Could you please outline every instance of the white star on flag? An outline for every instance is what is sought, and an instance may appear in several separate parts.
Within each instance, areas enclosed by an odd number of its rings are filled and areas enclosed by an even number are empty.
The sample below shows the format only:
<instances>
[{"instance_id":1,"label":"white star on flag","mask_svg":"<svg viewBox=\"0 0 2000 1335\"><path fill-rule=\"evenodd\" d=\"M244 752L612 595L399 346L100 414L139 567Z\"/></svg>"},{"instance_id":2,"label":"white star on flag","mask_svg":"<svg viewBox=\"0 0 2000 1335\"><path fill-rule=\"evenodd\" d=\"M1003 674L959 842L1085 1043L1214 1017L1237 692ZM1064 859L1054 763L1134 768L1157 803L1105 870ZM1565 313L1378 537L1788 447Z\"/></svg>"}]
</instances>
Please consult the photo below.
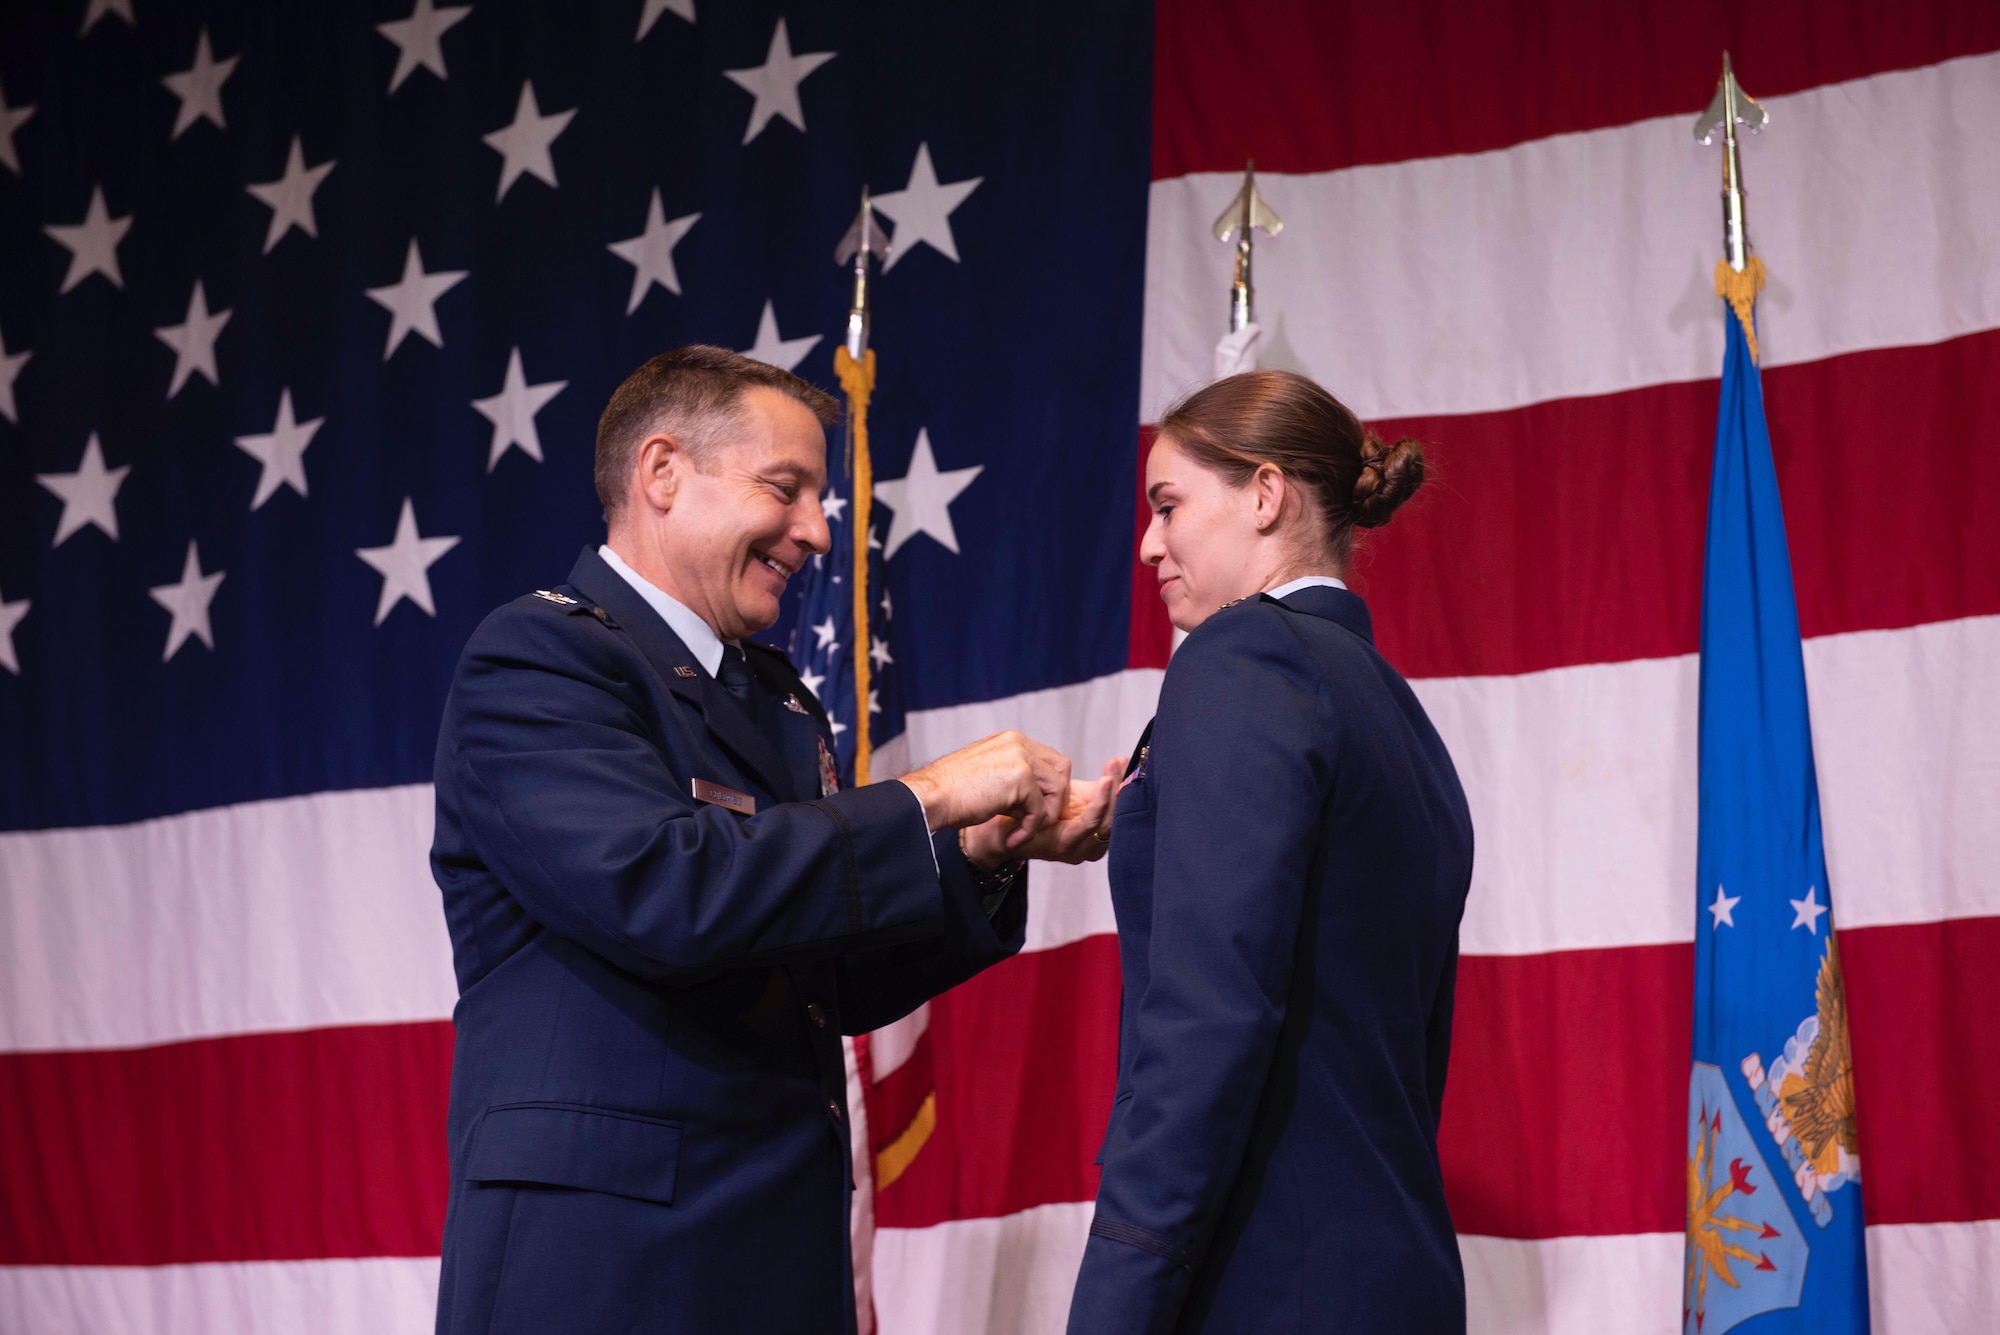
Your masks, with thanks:
<instances>
[{"instance_id":1,"label":"white star on flag","mask_svg":"<svg viewBox=\"0 0 2000 1335\"><path fill-rule=\"evenodd\" d=\"M428 615L435 617L436 613L427 572L429 567L460 542L457 536L422 537L419 533L411 499L407 497L403 501L393 541L383 547L356 549L356 555L384 577L374 624L379 627L398 602L406 598Z\"/></svg>"},{"instance_id":2,"label":"white star on flag","mask_svg":"<svg viewBox=\"0 0 2000 1335\"><path fill-rule=\"evenodd\" d=\"M645 227L640 235L627 240L611 243L607 249L635 268L627 312L628 316L636 309L655 282L677 296L681 291L672 251L702 215L696 213L665 221L659 189L655 187L650 198Z\"/></svg>"},{"instance_id":3,"label":"white star on flag","mask_svg":"<svg viewBox=\"0 0 2000 1335\"><path fill-rule=\"evenodd\" d=\"M820 689L825 680L825 676L808 671L800 673L800 679L807 689L816 699L819 695Z\"/></svg>"},{"instance_id":4,"label":"white star on flag","mask_svg":"<svg viewBox=\"0 0 2000 1335\"><path fill-rule=\"evenodd\" d=\"M119 538L115 499L132 466L106 469L98 436L94 431L88 437L78 470L68 474L38 474L37 481L62 500L64 507L51 546L57 547L86 525L94 525L114 541Z\"/></svg>"},{"instance_id":5,"label":"white star on flag","mask_svg":"<svg viewBox=\"0 0 2000 1335\"><path fill-rule=\"evenodd\" d=\"M743 351L742 355L777 367L791 372L822 338L817 334L789 340L781 339L776 320L773 301L766 300L753 347Z\"/></svg>"},{"instance_id":6,"label":"white star on flag","mask_svg":"<svg viewBox=\"0 0 2000 1335\"><path fill-rule=\"evenodd\" d=\"M31 600L21 600L10 603L0 599L0 666L19 676L20 669L13 639L13 630L31 609Z\"/></svg>"},{"instance_id":7,"label":"white star on flag","mask_svg":"<svg viewBox=\"0 0 2000 1335\"><path fill-rule=\"evenodd\" d=\"M388 90L392 95L403 81L420 65L444 80L448 78L440 41L445 32L470 14L471 5L435 9L432 0L415 0L413 11L408 18L376 24L379 33L398 47L398 57Z\"/></svg>"},{"instance_id":8,"label":"white star on flag","mask_svg":"<svg viewBox=\"0 0 2000 1335\"><path fill-rule=\"evenodd\" d=\"M290 486L301 498L307 495L307 483L303 468L303 455L325 418L316 418L302 423L296 421L288 387L282 388L276 420L270 432L236 437L235 444L264 465L249 509L255 511L282 486Z\"/></svg>"},{"instance_id":9,"label":"white star on flag","mask_svg":"<svg viewBox=\"0 0 2000 1335\"><path fill-rule=\"evenodd\" d=\"M694 0L645 0L635 41L643 40L663 13L671 12L692 24L696 20Z\"/></svg>"},{"instance_id":10,"label":"white star on flag","mask_svg":"<svg viewBox=\"0 0 2000 1335\"><path fill-rule=\"evenodd\" d=\"M920 429L908 470L902 479L876 481L874 498L894 513L883 559L891 559L902 546L919 533L927 533L955 554L960 551L948 506L983 472L983 464L940 472L925 429Z\"/></svg>"},{"instance_id":11,"label":"white star on flag","mask_svg":"<svg viewBox=\"0 0 2000 1335\"><path fill-rule=\"evenodd\" d=\"M504 199L511 185L524 173L532 175L552 187L558 185L550 151L552 141L562 133L576 113L575 109L544 115L540 113L531 82L524 81L519 97L514 122L483 137L483 142L504 156L495 203Z\"/></svg>"},{"instance_id":12,"label":"white star on flag","mask_svg":"<svg viewBox=\"0 0 2000 1335\"><path fill-rule=\"evenodd\" d=\"M324 178L336 165L332 159L309 168L304 163L300 136L295 135L292 139L283 175L274 181L246 185L246 190L273 210L263 250L267 255L292 227L296 227L312 238L317 236L313 197Z\"/></svg>"},{"instance_id":13,"label":"white star on flag","mask_svg":"<svg viewBox=\"0 0 2000 1335\"><path fill-rule=\"evenodd\" d=\"M416 332L439 348L444 346L433 305L442 295L467 277L467 271L441 271L427 274L423 269L418 243L413 237L408 247L403 275L397 283L367 290L366 295L392 313L392 321L383 355L385 362L409 333Z\"/></svg>"},{"instance_id":14,"label":"white star on flag","mask_svg":"<svg viewBox=\"0 0 2000 1335\"><path fill-rule=\"evenodd\" d=\"M1718 885L1715 900L1706 908L1713 915L1712 930L1724 925L1733 926L1733 909L1741 901L1741 897L1727 897L1722 886Z\"/></svg>"},{"instance_id":15,"label":"white star on flag","mask_svg":"<svg viewBox=\"0 0 2000 1335\"><path fill-rule=\"evenodd\" d=\"M886 642L878 636L871 641L869 652L869 656L877 668L881 668L891 664L893 660L886 646Z\"/></svg>"},{"instance_id":16,"label":"white star on flag","mask_svg":"<svg viewBox=\"0 0 2000 1335\"><path fill-rule=\"evenodd\" d=\"M879 700L879 692L871 687L868 696L867 709L870 714L882 712Z\"/></svg>"},{"instance_id":17,"label":"white star on flag","mask_svg":"<svg viewBox=\"0 0 2000 1335\"><path fill-rule=\"evenodd\" d=\"M45 232L72 252L71 263L60 292L67 293L93 273L102 273L117 287L123 287L116 250L132 224L132 217L110 218L101 186L94 186L84 219L78 224L45 226Z\"/></svg>"},{"instance_id":18,"label":"white star on flag","mask_svg":"<svg viewBox=\"0 0 2000 1335\"><path fill-rule=\"evenodd\" d=\"M87 34L105 15L115 15L121 18L129 25L135 26L132 8L132 0L89 0L89 6L78 35Z\"/></svg>"},{"instance_id":19,"label":"white star on flag","mask_svg":"<svg viewBox=\"0 0 2000 1335\"><path fill-rule=\"evenodd\" d=\"M537 463L543 459L534 416L554 397L566 387L566 379L529 386L526 381L519 347L511 350L501 390L493 396L473 401L472 406L493 424L488 470L491 474L501 457L510 447L517 446Z\"/></svg>"},{"instance_id":20,"label":"white star on flag","mask_svg":"<svg viewBox=\"0 0 2000 1335\"><path fill-rule=\"evenodd\" d=\"M1818 904L1816 887L1811 887L1807 897L1788 901L1795 910L1795 918L1791 927L1795 929L1802 926L1806 927L1812 935L1816 936L1818 917L1828 912L1828 907Z\"/></svg>"},{"instance_id":21,"label":"white star on flag","mask_svg":"<svg viewBox=\"0 0 2000 1335\"><path fill-rule=\"evenodd\" d=\"M19 175L21 170L14 138L14 133L34 115L36 108L33 104L10 108L5 101L4 90L0 90L0 163Z\"/></svg>"},{"instance_id":22,"label":"white star on flag","mask_svg":"<svg viewBox=\"0 0 2000 1335\"><path fill-rule=\"evenodd\" d=\"M949 219L952 212L984 181L982 176L947 184L939 184L926 143L920 143L906 188L871 198L874 207L895 223L893 250L884 265L885 272L910 254L916 245L926 243L954 262L960 261Z\"/></svg>"},{"instance_id":23,"label":"white star on flag","mask_svg":"<svg viewBox=\"0 0 2000 1335\"><path fill-rule=\"evenodd\" d=\"M197 278L192 291L184 323L155 329L156 336L176 353L176 363L166 397L172 399L194 373L200 372L213 386L218 383L214 343L232 314L227 309L211 314L208 309L202 282Z\"/></svg>"},{"instance_id":24,"label":"white star on flag","mask_svg":"<svg viewBox=\"0 0 2000 1335\"><path fill-rule=\"evenodd\" d=\"M803 132L806 128L798 91L800 82L819 66L834 58L835 53L829 52L792 55L785 22L781 16L776 23L765 64L757 67L724 71L726 77L754 95L755 100L742 143L748 144L776 117L782 117Z\"/></svg>"},{"instance_id":25,"label":"white star on flag","mask_svg":"<svg viewBox=\"0 0 2000 1335\"><path fill-rule=\"evenodd\" d=\"M829 729L832 735L836 737L848 730L847 726L837 718L831 718L829 721Z\"/></svg>"},{"instance_id":26,"label":"white star on flag","mask_svg":"<svg viewBox=\"0 0 2000 1335\"><path fill-rule=\"evenodd\" d=\"M14 385L23 367L33 354L28 349L9 354L5 346L4 335L0 333L0 415L4 415L9 421L18 422Z\"/></svg>"},{"instance_id":27,"label":"white star on flag","mask_svg":"<svg viewBox=\"0 0 2000 1335\"><path fill-rule=\"evenodd\" d=\"M210 604L226 574L219 570L205 576L201 571L196 543L190 540L180 582L151 588L149 592L154 601L170 612L172 617L161 662L169 661L191 636L199 638L211 651L214 647L209 616Z\"/></svg>"},{"instance_id":28,"label":"white star on flag","mask_svg":"<svg viewBox=\"0 0 2000 1335\"><path fill-rule=\"evenodd\" d=\"M161 83L181 101L170 137L174 141L199 120L207 119L220 128L227 128L220 100L222 85L229 78L240 59L240 55L218 61L213 58L206 27L199 29L193 63L189 69L167 75Z\"/></svg>"},{"instance_id":29,"label":"white star on flag","mask_svg":"<svg viewBox=\"0 0 2000 1335\"><path fill-rule=\"evenodd\" d=\"M838 522L842 520L848 501L830 489L821 498L822 508L829 522Z\"/></svg>"},{"instance_id":30,"label":"white star on flag","mask_svg":"<svg viewBox=\"0 0 2000 1335\"><path fill-rule=\"evenodd\" d=\"M837 627L831 615L822 623L814 625L811 628L816 637L815 649L832 653L838 646L834 639Z\"/></svg>"}]
</instances>

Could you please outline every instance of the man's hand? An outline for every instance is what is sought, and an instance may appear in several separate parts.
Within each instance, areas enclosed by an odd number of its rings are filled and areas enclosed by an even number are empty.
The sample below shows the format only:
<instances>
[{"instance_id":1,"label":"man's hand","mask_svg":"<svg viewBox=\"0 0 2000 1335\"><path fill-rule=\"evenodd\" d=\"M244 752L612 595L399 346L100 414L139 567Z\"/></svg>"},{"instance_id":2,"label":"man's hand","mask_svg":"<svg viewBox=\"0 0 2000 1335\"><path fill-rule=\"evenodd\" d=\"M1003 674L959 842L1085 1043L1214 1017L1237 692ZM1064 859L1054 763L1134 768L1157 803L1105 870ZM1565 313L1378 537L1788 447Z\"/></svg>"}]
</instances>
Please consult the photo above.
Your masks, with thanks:
<instances>
[{"instance_id":1,"label":"man's hand","mask_svg":"<svg viewBox=\"0 0 2000 1335\"><path fill-rule=\"evenodd\" d=\"M992 735L902 777L921 802L932 830L978 826L1002 814L1015 822L1004 838L1007 849L1017 849L1041 830L1060 821L1070 792L1070 762L1060 753L1012 730Z\"/></svg>"},{"instance_id":2,"label":"man's hand","mask_svg":"<svg viewBox=\"0 0 2000 1335\"><path fill-rule=\"evenodd\" d=\"M1098 781L1071 781L1061 818L1020 840L1015 822L1005 814L964 831L961 844L969 860L989 870L1007 861L1037 859L1074 864L1098 860L1107 853L1119 780L1127 760L1121 756L1107 761Z\"/></svg>"}]
</instances>

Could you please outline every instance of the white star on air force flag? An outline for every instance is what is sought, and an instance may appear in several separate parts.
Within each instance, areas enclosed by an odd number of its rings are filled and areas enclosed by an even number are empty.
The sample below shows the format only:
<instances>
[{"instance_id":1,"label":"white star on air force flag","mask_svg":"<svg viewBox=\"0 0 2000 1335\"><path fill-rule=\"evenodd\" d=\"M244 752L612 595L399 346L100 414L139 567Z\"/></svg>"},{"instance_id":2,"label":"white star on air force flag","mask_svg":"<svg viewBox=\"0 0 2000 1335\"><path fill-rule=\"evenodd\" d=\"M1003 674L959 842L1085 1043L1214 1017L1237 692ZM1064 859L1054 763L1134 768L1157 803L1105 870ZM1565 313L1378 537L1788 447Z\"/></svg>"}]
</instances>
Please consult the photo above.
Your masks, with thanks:
<instances>
[{"instance_id":1,"label":"white star on air force flag","mask_svg":"<svg viewBox=\"0 0 2000 1335\"><path fill-rule=\"evenodd\" d=\"M495 203L503 199L514 182L524 173L534 176L553 188L558 185L550 151L551 143L562 133L576 113L575 109L544 115L540 113L531 82L524 81L520 92L514 122L483 137L483 142L504 156Z\"/></svg>"},{"instance_id":2,"label":"white star on air force flag","mask_svg":"<svg viewBox=\"0 0 2000 1335\"><path fill-rule=\"evenodd\" d=\"M270 432L236 437L235 444L264 465L249 509L256 510L282 486L290 486L301 498L307 495L307 484L303 468L303 455L325 418L316 418L302 423L295 420L289 388L282 388L276 420Z\"/></svg>"},{"instance_id":3,"label":"white star on air force flag","mask_svg":"<svg viewBox=\"0 0 2000 1335\"><path fill-rule=\"evenodd\" d=\"M742 351L742 355L777 367L786 371L793 371L823 337L816 334L788 340L781 338L775 316L773 301L767 300L761 316L754 344L751 348Z\"/></svg>"},{"instance_id":4,"label":"white star on air force flag","mask_svg":"<svg viewBox=\"0 0 2000 1335\"><path fill-rule=\"evenodd\" d=\"M10 422L18 422L14 386L21 369L33 354L28 349L9 354L5 346L4 335L0 335L0 416L5 416Z\"/></svg>"},{"instance_id":5,"label":"white star on air force flag","mask_svg":"<svg viewBox=\"0 0 2000 1335\"><path fill-rule=\"evenodd\" d=\"M117 288L124 286L117 255L117 247L132 225L132 217L113 218L109 216L101 185L95 185L83 220L77 224L44 226L45 233L72 252L71 264L59 292L67 293L93 273L103 273Z\"/></svg>"},{"instance_id":6,"label":"white star on air force flag","mask_svg":"<svg viewBox=\"0 0 2000 1335\"><path fill-rule=\"evenodd\" d=\"M134 25L132 6L132 0L90 0L87 11L78 35L87 34L106 15L115 15L124 20L127 25Z\"/></svg>"},{"instance_id":7,"label":"white star on air force flag","mask_svg":"<svg viewBox=\"0 0 2000 1335\"><path fill-rule=\"evenodd\" d=\"M628 316L637 308L654 282L677 296L681 291L672 251L702 215L698 212L666 222L659 190L655 186L650 198L644 230L636 237L609 244L608 249L617 257L634 266L633 282L626 312Z\"/></svg>"},{"instance_id":8,"label":"white star on air force flag","mask_svg":"<svg viewBox=\"0 0 2000 1335\"><path fill-rule=\"evenodd\" d=\"M1816 887L1811 887L1805 899L1794 899L1788 901L1795 911L1795 919L1791 926L1793 930L1804 925L1812 935L1817 935L1817 923L1820 917L1829 911L1827 907L1818 903Z\"/></svg>"},{"instance_id":9,"label":"white star on air force flag","mask_svg":"<svg viewBox=\"0 0 2000 1335\"><path fill-rule=\"evenodd\" d=\"M41 474L36 476L41 485L61 499L64 507L51 546L59 546L82 527L94 525L114 541L119 537L115 502L117 494L131 468L128 464L115 469L106 469L98 436L94 431L88 438L78 470L65 474Z\"/></svg>"},{"instance_id":10,"label":"white star on air force flag","mask_svg":"<svg viewBox=\"0 0 2000 1335\"><path fill-rule=\"evenodd\" d=\"M1741 897L1727 897L1722 886L1718 885L1715 900L1706 907L1713 916L1712 929L1725 925L1734 927L1733 916L1733 909L1741 901Z\"/></svg>"},{"instance_id":11,"label":"white star on air force flag","mask_svg":"<svg viewBox=\"0 0 2000 1335\"><path fill-rule=\"evenodd\" d=\"M207 119L220 128L227 128L220 100L222 85L229 78L240 59L240 55L217 61L212 56L206 27L199 30L192 66L188 69L167 75L160 82L181 101L169 140L176 139L199 120Z\"/></svg>"},{"instance_id":12,"label":"white star on air force flag","mask_svg":"<svg viewBox=\"0 0 2000 1335\"><path fill-rule=\"evenodd\" d=\"M190 636L197 637L212 651L214 647L210 623L209 608L218 587L226 575L220 570L204 575L201 571L196 542L191 540L188 546L180 583L152 587L149 592L154 601L171 613L172 618L161 662L170 661Z\"/></svg>"},{"instance_id":13,"label":"white star on air force flag","mask_svg":"<svg viewBox=\"0 0 2000 1335\"><path fill-rule=\"evenodd\" d=\"M959 550L949 506L983 472L983 464L940 472L925 429L920 429L907 473L903 479L876 481L874 498L894 513L883 559L893 558L898 549L919 533L927 533L956 555Z\"/></svg>"},{"instance_id":14,"label":"white star on air force flag","mask_svg":"<svg viewBox=\"0 0 2000 1335\"><path fill-rule=\"evenodd\" d=\"M19 676L20 668L13 640L14 629L30 610L32 605L30 600L21 600L9 603L0 597L0 666Z\"/></svg>"},{"instance_id":15,"label":"white star on air force flag","mask_svg":"<svg viewBox=\"0 0 2000 1335\"><path fill-rule=\"evenodd\" d=\"M413 237L408 247L403 275L397 283L366 290L366 295L392 313L392 321L383 355L385 362L409 333L416 332L439 348L444 346L433 305L441 296L468 276L466 271L443 271L427 273L423 270L418 243Z\"/></svg>"},{"instance_id":16,"label":"white star on air force flag","mask_svg":"<svg viewBox=\"0 0 2000 1335\"><path fill-rule=\"evenodd\" d=\"M765 62L762 66L724 71L726 77L754 95L755 100L742 143L749 144L776 117L782 117L803 132L806 127L798 92L800 82L819 66L834 58L835 52L792 54L785 22L781 16L777 21Z\"/></svg>"},{"instance_id":17,"label":"white star on air force flag","mask_svg":"<svg viewBox=\"0 0 2000 1335\"><path fill-rule=\"evenodd\" d=\"M384 577L374 624L379 627L397 603L406 598L428 615L435 617L436 613L428 576L428 568L460 542L457 536L422 537L419 533L411 499L406 497L402 505L394 538L383 547L357 549L355 554Z\"/></svg>"},{"instance_id":18,"label":"white star on air force flag","mask_svg":"<svg viewBox=\"0 0 2000 1335\"><path fill-rule=\"evenodd\" d=\"M872 197L873 207L895 222L893 250L883 267L885 272L910 254L916 245L926 243L954 262L960 261L949 219L952 212L984 181L982 176L947 184L939 184L926 143L920 143L906 188Z\"/></svg>"},{"instance_id":19,"label":"white star on air force flag","mask_svg":"<svg viewBox=\"0 0 2000 1335\"><path fill-rule=\"evenodd\" d=\"M537 463L543 459L534 416L554 397L566 387L566 379L530 385L526 380L519 348L511 350L501 390L493 396L473 401L472 406L492 423L493 429L490 445L488 471L492 472L508 449L517 446Z\"/></svg>"},{"instance_id":20,"label":"white star on air force flag","mask_svg":"<svg viewBox=\"0 0 2000 1335\"><path fill-rule=\"evenodd\" d=\"M292 227L296 227L312 238L317 236L313 197L324 178L336 165L332 159L309 168L304 163L300 136L293 135L283 174L274 181L246 185L246 190L273 210L263 250L267 255Z\"/></svg>"},{"instance_id":21,"label":"white star on air force flag","mask_svg":"<svg viewBox=\"0 0 2000 1335\"><path fill-rule=\"evenodd\" d=\"M388 88L392 95L402 82L420 65L434 73L442 80L448 78L440 41L443 34L471 13L471 5L434 9L432 0L415 0L413 11L408 18L376 24L378 32L398 47L398 60Z\"/></svg>"},{"instance_id":22,"label":"white star on air force flag","mask_svg":"<svg viewBox=\"0 0 2000 1335\"><path fill-rule=\"evenodd\" d=\"M213 385L218 383L215 355L215 341L230 318L231 311L227 309L212 313L208 310L203 283L197 278L190 297L185 320L182 324L155 329L156 337L175 352L176 362L166 397L171 400L197 371Z\"/></svg>"},{"instance_id":23,"label":"white star on air force flag","mask_svg":"<svg viewBox=\"0 0 2000 1335\"><path fill-rule=\"evenodd\" d=\"M34 115L36 108L33 104L10 107L5 101L4 90L0 90L0 163L19 176L21 169L13 134Z\"/></svg>"}]
</instances>

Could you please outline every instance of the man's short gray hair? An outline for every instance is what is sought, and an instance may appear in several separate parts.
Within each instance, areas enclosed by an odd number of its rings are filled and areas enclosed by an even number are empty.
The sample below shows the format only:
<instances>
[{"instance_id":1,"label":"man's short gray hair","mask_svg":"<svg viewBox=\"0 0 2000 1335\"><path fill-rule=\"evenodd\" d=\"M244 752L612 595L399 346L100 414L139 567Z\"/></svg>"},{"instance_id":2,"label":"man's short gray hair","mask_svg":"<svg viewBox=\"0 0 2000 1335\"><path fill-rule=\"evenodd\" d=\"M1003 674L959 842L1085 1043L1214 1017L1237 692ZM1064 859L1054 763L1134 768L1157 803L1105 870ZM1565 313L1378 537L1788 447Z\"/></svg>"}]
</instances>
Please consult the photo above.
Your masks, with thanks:
<instances>
[{"instance_id":1,"label":"man's short gray hair","mask_svg":"<svg viewBox=\"0 0 2000 1335\"><path fill-rule=\"evenodd\" d=\"M839 420L839 405L831 395L788 371L713 345L689 345L654 356L633 372L613 394L599 421L595 451L595 485L608 522L623 508L639 443L654 433L671 434L700 463L740 420L740 400L745 390L755 387L774 389L807 407L824 428Z\"/></svg>"}]
</instances>

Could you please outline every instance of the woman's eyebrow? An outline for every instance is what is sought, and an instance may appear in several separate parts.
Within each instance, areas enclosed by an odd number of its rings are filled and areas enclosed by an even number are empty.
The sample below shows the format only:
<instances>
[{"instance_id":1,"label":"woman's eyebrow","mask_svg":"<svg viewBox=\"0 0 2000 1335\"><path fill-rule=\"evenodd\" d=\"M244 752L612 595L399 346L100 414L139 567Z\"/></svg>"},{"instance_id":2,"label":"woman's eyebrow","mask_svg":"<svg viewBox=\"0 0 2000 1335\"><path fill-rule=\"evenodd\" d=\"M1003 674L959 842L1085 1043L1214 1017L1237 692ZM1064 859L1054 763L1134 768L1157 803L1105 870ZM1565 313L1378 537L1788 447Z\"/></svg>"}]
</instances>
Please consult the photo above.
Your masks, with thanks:
<instances>
[{"instance_id":1,"label":"woman's eyebrow","mask_svg":"<svg viewBox=\"0 0 2000 1335\"><path fill-rule=\"evenodd\" d=\"M1147 496L1150 503L1157 504L1159 500L1159 495L1163 489L1169 488L1174 485L1171 480L1163 480L1152 485L1147 491Z\"/></svg>"}]
</instances>

